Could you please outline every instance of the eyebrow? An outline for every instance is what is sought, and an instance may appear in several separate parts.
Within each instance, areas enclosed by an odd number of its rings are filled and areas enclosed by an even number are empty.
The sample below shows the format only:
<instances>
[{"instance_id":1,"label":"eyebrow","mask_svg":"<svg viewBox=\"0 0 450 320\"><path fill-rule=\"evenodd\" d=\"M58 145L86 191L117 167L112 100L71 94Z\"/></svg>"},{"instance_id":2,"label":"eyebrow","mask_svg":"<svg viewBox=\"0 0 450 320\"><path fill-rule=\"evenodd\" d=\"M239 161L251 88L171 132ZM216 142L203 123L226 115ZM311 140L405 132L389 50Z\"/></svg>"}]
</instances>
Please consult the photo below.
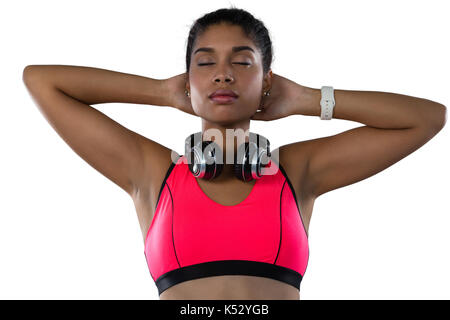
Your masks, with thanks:
<instances>
[{"instance_id":1,"label":"eyebrow","mask_svg":"<svg viewBox=\"0 0 450 320\"><path fill-rule=\"evenodd\" d=\"M249 50L255 53L255 52L251 47L247 46L236 46L232 47L232 52L238 52L244 50ZM194 55L197 53L202 51L207 52L214 52L216 51L212 48L208 47L202 47L195 50Z\"/></svg>"}]
</instances>

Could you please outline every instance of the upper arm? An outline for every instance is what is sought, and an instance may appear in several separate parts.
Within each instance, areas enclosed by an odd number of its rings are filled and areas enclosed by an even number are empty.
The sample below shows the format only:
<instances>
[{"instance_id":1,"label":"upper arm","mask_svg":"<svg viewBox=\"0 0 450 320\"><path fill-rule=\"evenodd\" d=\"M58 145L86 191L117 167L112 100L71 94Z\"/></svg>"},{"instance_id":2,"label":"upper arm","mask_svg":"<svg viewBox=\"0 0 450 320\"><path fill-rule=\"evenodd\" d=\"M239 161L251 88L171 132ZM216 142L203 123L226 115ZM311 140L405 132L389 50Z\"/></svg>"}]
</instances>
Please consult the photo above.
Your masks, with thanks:
<instances>
[{"instance_id":1,"label":"upper arm","mask_svg":"<svg viewBox=\"0 0 450 320\"><path fill-rule=\"evenodd\" d=\"M425 126L402 129L384 129L365 126L354 128L336 135L321 138L309 141L308 156L308 166L305 177L310 192L316 197L335 189L352 184L367 178L387 168L413 152L430 140L439 130L432 126Z\"/></svg>"},{"instance_id":2,"label":"upper arm","mask_svg":"<svg viewBox=\"0 0 450 320\"><path fill-rule=\"evenodd\" d=\"M38 81L33 81L33 75L24 71L24 81L33 99L46 119L63 140L82 158L94 168L116 184L132 196L142 183L146 183L145 179L151 178L154 173L146 169L146 163L151 162L152 164L159 163L155 167L169 163L171 150L128 129L94 108L71 97L49 84Z\"/></svg>"}]
</instances>

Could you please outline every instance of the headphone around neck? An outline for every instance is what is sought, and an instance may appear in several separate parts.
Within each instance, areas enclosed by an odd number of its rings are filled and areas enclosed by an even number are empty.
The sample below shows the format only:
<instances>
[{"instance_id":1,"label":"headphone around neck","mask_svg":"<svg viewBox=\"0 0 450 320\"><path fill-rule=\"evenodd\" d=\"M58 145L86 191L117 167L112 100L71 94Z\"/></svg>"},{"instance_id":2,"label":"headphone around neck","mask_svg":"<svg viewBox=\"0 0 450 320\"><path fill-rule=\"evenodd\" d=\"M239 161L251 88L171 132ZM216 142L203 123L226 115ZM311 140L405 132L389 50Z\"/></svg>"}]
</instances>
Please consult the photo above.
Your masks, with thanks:
<instances>
[{"instance_id":1,"label":"headphone around neck","mask_svg":"<svg viewBox=\"0 0 450 320\"><path fill-rule=\"evenodd\" d=\"M198 132L192 134L185 139L185 155L188 161L189 168L194 177L209 180L216 178L221 174L224 164L224 159L222 150L219 145L212 141L202 141L202 132ZM241 144L234 155L233 171L235 176L239 179L246 182L261 178L263 168L268 166L271 154L270 151L270 144L269 140L261 135L255 133L249 132L249 141Z\"/></svg>"}]
</instances>

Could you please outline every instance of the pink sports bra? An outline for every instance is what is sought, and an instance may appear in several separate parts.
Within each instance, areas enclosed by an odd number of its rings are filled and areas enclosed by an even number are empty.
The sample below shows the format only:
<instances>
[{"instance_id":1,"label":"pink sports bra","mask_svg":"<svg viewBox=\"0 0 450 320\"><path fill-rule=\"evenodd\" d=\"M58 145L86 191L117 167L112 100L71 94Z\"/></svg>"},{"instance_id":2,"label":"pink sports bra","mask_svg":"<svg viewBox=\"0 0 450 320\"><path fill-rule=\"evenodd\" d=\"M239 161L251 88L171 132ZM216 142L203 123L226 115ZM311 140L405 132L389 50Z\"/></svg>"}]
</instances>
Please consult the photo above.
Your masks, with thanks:
<instances>
[{"instance_id":1,"label":"pink sports bra","mask_svg":"<svg viewBox=\"0 0 450 320\"><path fill-rule=\"evenodd\" d=\"M296 200L295 192L282 166L270 160L269 165L278 169L275 174L264 175L256 181L248 197L237 205L231 206L222 205L209 198L201 189L196 179L189 170L186 157L182 154L169 168L160 189L154 216L146 236L144 253L152 277L158 289L159 295L168 288L182 282L200 278L224 275L245 275L271 278L291 285L299 290L301 281L306 269L309 257L308 239Z\"/></svg>"}]
</instances>

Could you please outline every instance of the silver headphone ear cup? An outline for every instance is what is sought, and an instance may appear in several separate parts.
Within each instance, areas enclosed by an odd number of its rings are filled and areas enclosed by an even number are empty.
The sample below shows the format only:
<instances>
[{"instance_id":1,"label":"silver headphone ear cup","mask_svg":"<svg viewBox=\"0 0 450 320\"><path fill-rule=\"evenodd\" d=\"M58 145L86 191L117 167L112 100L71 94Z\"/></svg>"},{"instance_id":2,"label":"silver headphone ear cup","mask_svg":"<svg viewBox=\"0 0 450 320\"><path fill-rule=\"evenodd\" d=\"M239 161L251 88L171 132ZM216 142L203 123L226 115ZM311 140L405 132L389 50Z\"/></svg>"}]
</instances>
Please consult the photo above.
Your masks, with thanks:
<instances>
[{"instance_id":1,"label":"silver headphone ear cup","mask_svg":"<svg viewBox=\"0 0 450 320\"><path fill-rule=\"evenodd\" d=\"M197 164L200 160L199 159L200 152L199 151L201 139L201 132L197 132L190 135L185 139L185 156L191 168L196 162Z\"/></svg>"},{"instance_id":2,"label":"silver headphone ear cup","mask_svg":"<svg viewBox=\"0 0 450 320\"><path fill-rule=\"evenodd\" d=\"M191 150L188 155L189 156L188 161L188 166L191 172L194 176L194 177L199 178L203 177L205 174L205 167L203 159L201 157L201 153L198 147L194 146Z\"/></svg>"},{"instance_id":3,"label":"silver headphone ear cup","mask_svg":"<svg viewBox=\"0 0 450 320\"><path fill-rule=\"evenodd\" d=\"M202 141L202 131L189 135L185 140L185 155L188 161L188 165L189 169L194 176L194 177L208 180L213 179L220 175L223 169L223 155L221 148L217 144L212 141Z\"/></svg>"},{"instance_id":4,"label":"silver headphone ear cup","mask_svg":"<svg viewBox=\"0 0 450 320\"><path fill-rule=\"evenodd\" d=\"M253 168L252 173L254 175L255 179L260 178L263 174L263 168L268 167L271 159L270 142L267 138L261 135L257 134L254 133L257 143L257 158L256 163L257 165Z\"/></svg>"},{"instance_id":5,"label":"silver headphone ear cup","mask_svg":"<svg viewBox=\"0 0 450 320\"><path fill-rule=\"evenodd\" d=\"M195 177L203 177L205 173L205 168L201 150L200 147L201 136L198 135L202 132L198 132L190 135L185 139L185 156L188 162L189 169L194 176Z\"/></svg>"},{"instance_id":6,"label":"silver headphone ear cup","mask_svg":"<svg viewBox=\"0 0 450 320\"><path fill-rule=\"evenodd\" d=\"M245 182L261 178L263 167L267 167L270 159L270 142L264 137L255 133L250 133L250 137L249 142L244 143L238 147L238 151L235 157L234 167L233 170L236 177Z\"/></svg>"}]
</instances>

